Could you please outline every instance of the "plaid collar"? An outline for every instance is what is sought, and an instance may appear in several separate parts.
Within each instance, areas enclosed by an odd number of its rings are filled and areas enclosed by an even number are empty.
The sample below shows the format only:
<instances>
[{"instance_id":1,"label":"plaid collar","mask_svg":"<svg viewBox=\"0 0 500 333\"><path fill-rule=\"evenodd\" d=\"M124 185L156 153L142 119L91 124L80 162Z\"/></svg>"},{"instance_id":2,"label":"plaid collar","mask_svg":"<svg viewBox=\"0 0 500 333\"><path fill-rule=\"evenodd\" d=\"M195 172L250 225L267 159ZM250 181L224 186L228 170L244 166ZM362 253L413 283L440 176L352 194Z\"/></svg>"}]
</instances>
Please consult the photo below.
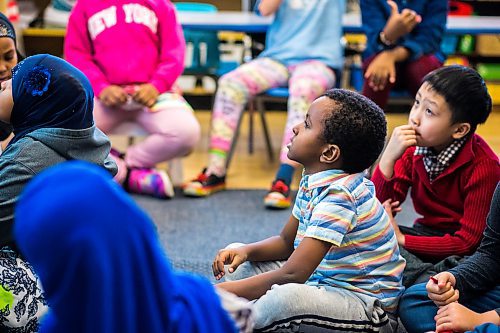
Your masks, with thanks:
<instances>
[{"instance_id":1,"label":"plaid collar","mask_svg":"<svg viewBox=\"0 0 500 333\"><path fill-rule=\"evenodd\" d=\"M449 166L460 150L464 144L467 138L463 136L463 138L455 140L446 148L437 155L432 148L426 147L417 147L415 151L414 155L423 155L424 166L428 174L429 178L431 182L444 171L445 168Z\"/></svg>"}]
</instances>

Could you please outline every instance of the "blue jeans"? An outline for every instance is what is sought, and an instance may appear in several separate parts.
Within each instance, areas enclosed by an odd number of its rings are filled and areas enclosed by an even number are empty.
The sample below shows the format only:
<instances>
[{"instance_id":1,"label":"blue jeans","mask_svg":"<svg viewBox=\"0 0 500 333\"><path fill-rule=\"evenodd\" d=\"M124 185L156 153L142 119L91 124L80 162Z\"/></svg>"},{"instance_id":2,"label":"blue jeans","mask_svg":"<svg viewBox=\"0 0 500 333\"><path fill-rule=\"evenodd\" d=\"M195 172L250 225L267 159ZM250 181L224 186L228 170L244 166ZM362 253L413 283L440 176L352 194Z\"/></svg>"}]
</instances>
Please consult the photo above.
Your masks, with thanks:
<instances>
[{"instance_id":1,"label":"blue jeans","mask_svg":"<svg viewBox=\"0 0 500 333\"><path fill-rule=\"evenodd\" d=\"M403 295L399 303L399 315L402 322L409 333L435 331L435 322L434 317L437 312L437 306L428 298L425 283L421 283L408 288ZM476 298L464 301L459 303L476 312L481 313L493 310L500 306L500 286L498 286L487 292L478 295Z\"/></svg>"},{"instance_id":2,"label":"blue jeans","mask_svg":"<svg viewBox=\"0 0 500 333\"><path fill-rule=\"evenodd\" d=\"M478 326L474 329L473 333L499 333L500 331L500 326L499 326L489 323L490 324L485 324Z\"/></svg>"}]
</instances>

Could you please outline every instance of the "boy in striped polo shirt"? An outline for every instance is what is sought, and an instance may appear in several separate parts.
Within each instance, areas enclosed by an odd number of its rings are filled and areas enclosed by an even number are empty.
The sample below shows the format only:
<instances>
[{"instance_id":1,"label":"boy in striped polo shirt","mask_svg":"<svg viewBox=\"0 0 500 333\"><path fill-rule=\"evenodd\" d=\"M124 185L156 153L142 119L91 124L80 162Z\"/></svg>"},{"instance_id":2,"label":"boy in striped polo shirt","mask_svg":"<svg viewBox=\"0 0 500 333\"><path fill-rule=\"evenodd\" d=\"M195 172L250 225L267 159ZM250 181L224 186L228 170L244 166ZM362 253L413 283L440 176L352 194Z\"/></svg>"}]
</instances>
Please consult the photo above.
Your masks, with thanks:
<instances>
[{"instance_id":1,"label":"boy in striped polo shirt","mask_svg":"<svg viewBox=\"0 0 500 333\"><path fill-rule=\"evenodd\" d=\"M404 290L401 283L404 260L400 255L396 238L387 214L376 197L372 182L364 177L363 171L373 164L383 149L386 133L386 122L383 111L370 100L357 93L334 88L313 102L304 122L293 127L294 136L289 145L288 157L304 165L303 175L291 217L279 235L251 244L233 244L218 253L212 265L216 280L226 276L226 282L220 283L218 287L255 301L255 330L264 332L283 331L316 332L326 330L389 332L396 326L395 315L399 297Z\"/></svg>"}]
</instances>

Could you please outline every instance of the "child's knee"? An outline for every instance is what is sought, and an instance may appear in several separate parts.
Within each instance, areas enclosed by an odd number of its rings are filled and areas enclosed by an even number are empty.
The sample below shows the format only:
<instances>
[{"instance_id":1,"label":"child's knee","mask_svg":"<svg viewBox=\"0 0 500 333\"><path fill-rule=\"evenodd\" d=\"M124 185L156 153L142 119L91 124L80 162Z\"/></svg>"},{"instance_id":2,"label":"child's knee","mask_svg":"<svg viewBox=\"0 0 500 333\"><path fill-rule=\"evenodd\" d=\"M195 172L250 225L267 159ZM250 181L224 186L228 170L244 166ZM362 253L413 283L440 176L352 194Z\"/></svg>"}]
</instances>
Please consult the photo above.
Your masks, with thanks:
<instances>
[{"instance_id":1,"label":"child's knee","mask_svg":"<svg viewBox=\"0 0 500 333\"><path fill-rule=\"evenodd\" d=\"M404 302L415 302L415 301L423 299L427 299L427 295L426 284L424 283L420 283L422 284L418 284L414 285L407 289L405 291L401 298L400 305Z\"/></svg>"},{"instance_id":2,"label":"child's knee","mask_svg":"<svg viewBox=\"0 0 500 333\"><path fill-rule=\"evenodd\" d=\"M255 276L256 274L255 270L251 262L245 262L241 264L234 270L233 274L228 272L229 265L225 265L225 280L228 281L235 281L244 279L250 277Z\"/></svg>"},{"instance_id":3,"label":"child's knee","mask_svg":"<svg viewBox=\"0 0 500 333\"><path fill-rule=\"evenodd\" d=\"M171 147L175 147L175 151L177 151L177 156L183 156L187 155L192 152L199 141L201 137L201 129L199 124L194 116L192 119L185 119L175 128L169 127L159 130L156 134L160 135L163 139L165 145L167 145Z\"/></svg>"},{"instance_id":4,"label":"child's knee","mask_svg":"<svg viewBox=\"0 0 500 333\"><path fill-rule=\"evenodd\" d=\"M311 297L311 287L303 284L297 283L288 283L281 285L273 285L271 289L266 292L257 302L262 309L266 308L265 309L277 311L277 309L283 309L287 311L286 309L295 308L304 302L304 300Z\"/></svg>"},{"instance_id":5,"label":"child's knee","mask_svg":"<svg viewBox=\"0 0 500 333\"><path fill-rule=\"evenodd\" d=\"M275 285L254 303L254 308L255 328L261 328L276 323L281 323L287 325L294 321L295 315L304 314L308 312L308 304L310 304L306 301L312 297L308 292L309 288L304 284L290 283L289 284L279 285ZM295 325L301 324L299 319L299 322L295 322Z\"/></svg>"},{"instance_id":6,"label":"child's knee","mask_svg":"<svg viewBox=\"0 0 500 333\"><path fill-rule=\"evenodd\" d=\"M225 96L230 99L234 99L238 100L249 95L249 89L242 76L237 73L231 73L226 74L221 77L218 82L218 92L224 93Z\"/></svg>"},{"instance_id":7,"label":"child's knee","mask_svg":"<svg viewBox=\"0 0 500 333\"><path fill-rule=\"evenodd\" d=\"M426 289L426 285L424 283L420 284L414 285L407 289L405 291L401 297L399 303L399 311L403 313L407 313L418 304L428 301L428 297Z\"/></svg>"},{"instance_id":8,"label":"child's knee","mask_svg":"<svg viewBox=\"0 0 500 333\"><path fill-rule=\"evenodd\" d=\"M232 249L240 247L246 245L245 243L235 242L236 243L232 243L226 246L225 249Z\"/></svg>"}]
</instances>

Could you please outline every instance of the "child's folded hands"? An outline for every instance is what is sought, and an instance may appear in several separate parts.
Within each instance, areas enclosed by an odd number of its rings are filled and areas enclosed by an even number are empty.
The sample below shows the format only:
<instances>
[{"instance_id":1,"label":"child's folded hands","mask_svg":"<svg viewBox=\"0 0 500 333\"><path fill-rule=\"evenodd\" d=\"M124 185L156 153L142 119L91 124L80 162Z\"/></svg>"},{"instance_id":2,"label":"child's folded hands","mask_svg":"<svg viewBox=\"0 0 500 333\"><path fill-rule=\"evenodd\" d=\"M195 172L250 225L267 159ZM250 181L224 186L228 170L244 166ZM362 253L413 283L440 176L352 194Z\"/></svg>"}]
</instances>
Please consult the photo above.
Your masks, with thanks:
<instances>
[{"instance_id":1,"label":"child's folded hands","mask_svg":"<svg viewBox=\"0 0 500 333\"><path fill-rule=\"evenodd\" d=\"M444 306L453 302L457 301L459 297L459 291L454 288L456 282L455 278L452 273L446 272L442 272L432 277L429 281L426 286L428 297L438 306Z\"/></svg>"}]
</instances>

